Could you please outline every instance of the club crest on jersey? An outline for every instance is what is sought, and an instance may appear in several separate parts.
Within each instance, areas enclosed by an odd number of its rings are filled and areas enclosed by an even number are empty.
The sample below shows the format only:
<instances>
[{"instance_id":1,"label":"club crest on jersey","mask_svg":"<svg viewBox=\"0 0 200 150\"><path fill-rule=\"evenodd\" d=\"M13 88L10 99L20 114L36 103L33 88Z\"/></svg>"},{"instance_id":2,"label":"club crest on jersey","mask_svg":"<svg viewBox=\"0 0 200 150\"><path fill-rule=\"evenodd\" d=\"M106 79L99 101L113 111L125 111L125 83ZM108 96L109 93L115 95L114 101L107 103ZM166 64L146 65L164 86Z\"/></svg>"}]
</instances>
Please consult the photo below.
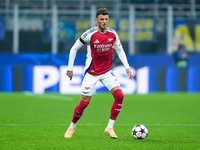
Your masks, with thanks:
<instances>
[{"instance_id":1,"label":"club crest on jersey","mask_svg":"<svg viewBox=\"0 0 200 150\"><path fill-rule=\"evenodd\" d=\"M108 38L108 40L109 42L113 40L113 38Z\"/></svg>"}]
</instances>

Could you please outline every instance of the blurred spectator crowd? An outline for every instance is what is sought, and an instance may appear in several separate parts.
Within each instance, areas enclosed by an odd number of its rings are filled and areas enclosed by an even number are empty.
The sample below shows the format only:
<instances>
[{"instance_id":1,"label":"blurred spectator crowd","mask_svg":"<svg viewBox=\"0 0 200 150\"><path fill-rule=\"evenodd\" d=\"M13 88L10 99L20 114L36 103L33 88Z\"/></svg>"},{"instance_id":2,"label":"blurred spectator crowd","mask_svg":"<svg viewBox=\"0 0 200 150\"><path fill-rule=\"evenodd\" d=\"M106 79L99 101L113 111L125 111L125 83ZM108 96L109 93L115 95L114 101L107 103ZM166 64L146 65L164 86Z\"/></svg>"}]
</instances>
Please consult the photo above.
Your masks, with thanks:
<instances>
[{"instance_id":1,"label":"blurred spectator crowd","mask_svg":"<svg viewBox=\"0 0 200 150\"><path fill-rule=\"evenodd\" d=\"M126 3L139 4L155 4L153 3L162 4L189 4L193 3L200 4L200 1L198 0L122 0L122 3Z\"/></svg>"},{"instance_id":2,"label":"blurred spectator crowd","mask_svg":"<svg viewBox=\"0 0 200 150\"><path fill-rule=\"evenodd\" d=\"M73 9L81 10L90 8L91 5L96 5L99 7L108 7L114 4L114 6L117 2L120 6L123 4L127 5L132 4L144 5L148 4L152 4L167 5L167 4L178 5L176 4L183 5L183 3L186 7L186 5L190 6L191 5L189 4L194 5L200 4L200 0L0 0L0 9L3 9L11 7L15 4L19 4L20 8L23 9L51 9L52 4L56 4L60 9L65 10L75 10Z\"/></svg>"}]
</instances>

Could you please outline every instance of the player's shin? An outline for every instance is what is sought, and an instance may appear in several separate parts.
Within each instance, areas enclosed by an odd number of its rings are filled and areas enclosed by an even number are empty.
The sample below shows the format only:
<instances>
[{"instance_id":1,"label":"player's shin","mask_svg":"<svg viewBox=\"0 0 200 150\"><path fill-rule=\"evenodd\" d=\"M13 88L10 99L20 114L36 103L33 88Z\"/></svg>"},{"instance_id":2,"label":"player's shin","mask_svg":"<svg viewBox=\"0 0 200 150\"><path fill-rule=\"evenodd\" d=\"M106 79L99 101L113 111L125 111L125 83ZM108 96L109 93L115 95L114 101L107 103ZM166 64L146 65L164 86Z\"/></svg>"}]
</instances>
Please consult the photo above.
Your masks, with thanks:
<instances>
[{"instance_id":1,"label":"player's shin","mask_svg":"<svg viewBox=\"0 0 200 150\"><path fill-rule=\"evenodd\" d=\"M115 120L116 120L117 117L121 110L124 97L124 95L121 89L118 89L114 91L113 94L114 100L111 110L110 119Z\"/></svg>"},{"instance_id":2,"label":"player's shin","mask_svg":"<svg viewBox=\"0 0 200 150\"><path fill-rule=\"evenodd\" d=\"M83 114L84 110L89 104L89 102L82 100L80 100L79 104L75 107L72 120L72 121L75 125L79 119L80 119Z\"/></svg>"}]
</instances>

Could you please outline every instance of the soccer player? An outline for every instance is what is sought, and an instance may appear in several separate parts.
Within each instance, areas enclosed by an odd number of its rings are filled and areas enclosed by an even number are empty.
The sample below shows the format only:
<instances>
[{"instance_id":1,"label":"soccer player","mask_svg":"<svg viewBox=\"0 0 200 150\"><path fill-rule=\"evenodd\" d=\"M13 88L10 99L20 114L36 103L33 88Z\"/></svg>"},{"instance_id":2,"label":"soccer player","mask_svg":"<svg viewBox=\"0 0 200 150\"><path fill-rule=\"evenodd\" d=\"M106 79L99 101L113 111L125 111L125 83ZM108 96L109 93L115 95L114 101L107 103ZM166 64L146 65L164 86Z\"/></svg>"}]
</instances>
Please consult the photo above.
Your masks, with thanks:
<instances>
[{"instance_id":1,"label":"soccer player","mask_svg":"<svg viewBox=\"0 0 200 150\"><path fill-rule=\"evenodd\" d=\"M110 68L112 62L113 48L115 49L126 70L126 72L129 77L129 79L133 79L133 75L130 69L125 53L123 49L119 38L116 32L112 28L107 27L109 19L109 14L106 8L101 8L97 10L95 19L97 26L90 29L83 33L79 39L75 43L71 48L69 57L68 68L66 74L72 81L73 75L73 65L76 53L86 42L87 46L87 56L85 68L84 78L81 86L82 88L81 94L81 98L79 104L75 107L71 123L69 127L64 136L66 138L71 138L75 130L77 121L80 119L83 114L84 110L88 105L91 99L92 94L97 81L99 81L113 94L114 100L110 113L110 118L107 126L104 132L112 138L118 138L114 131L113 127L116 119L122 107L122 103L124 98L124 95L121 89L119 82L113 74Z\"/></svg>"}]
</instances>

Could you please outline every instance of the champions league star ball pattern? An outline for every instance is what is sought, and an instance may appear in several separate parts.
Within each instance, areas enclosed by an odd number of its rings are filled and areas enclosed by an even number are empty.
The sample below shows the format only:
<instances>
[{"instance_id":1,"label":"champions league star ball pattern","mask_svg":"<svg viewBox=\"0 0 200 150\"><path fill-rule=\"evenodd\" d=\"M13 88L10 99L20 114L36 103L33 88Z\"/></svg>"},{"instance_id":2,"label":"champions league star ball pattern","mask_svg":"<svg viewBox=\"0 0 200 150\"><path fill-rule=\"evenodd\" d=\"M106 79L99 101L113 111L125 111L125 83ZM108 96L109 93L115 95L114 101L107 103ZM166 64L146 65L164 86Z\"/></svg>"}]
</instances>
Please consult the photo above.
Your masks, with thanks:
<instances>
[{"instance_id":1,"label":"champions league star ball pattern","mask_svg":"<svg viewBox=\"0 0 200 150\"><path fill-rule=\"evenodd\" d=\"M134 139L145 139L148 135L148 131L146 127L144 125L140 124L139 125L135 125L132 129L132 132L131 133Z\"/></svg>"}]
</instances>

